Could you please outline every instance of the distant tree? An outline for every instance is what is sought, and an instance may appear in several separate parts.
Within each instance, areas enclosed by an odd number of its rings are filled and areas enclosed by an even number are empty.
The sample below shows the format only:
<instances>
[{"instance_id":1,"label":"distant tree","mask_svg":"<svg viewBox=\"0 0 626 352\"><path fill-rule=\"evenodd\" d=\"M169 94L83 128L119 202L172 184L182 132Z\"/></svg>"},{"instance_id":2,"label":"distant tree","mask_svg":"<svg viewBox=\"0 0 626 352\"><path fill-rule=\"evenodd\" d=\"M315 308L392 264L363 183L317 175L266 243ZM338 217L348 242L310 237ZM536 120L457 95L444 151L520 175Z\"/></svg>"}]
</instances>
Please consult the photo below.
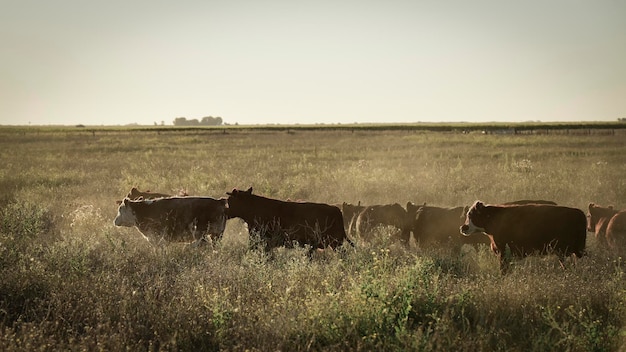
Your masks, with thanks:
<instances>
[{"instance_id":1,"label":"distant tree","mask_svg":"<svg viewBox=\"0 0 626 352\"><path fill-rule=\"evenodd\" d=\"M178 117L174 119L173 124L176 126L183 126L187 125L187 119L184 117Z\"/></svg>"},{"instance_id":2,"label":"distant tree","mask_svg":"<svg viewBox=\"0 0 626 352\"><path fill-rule=\"evenodd\" d=\"M217 117L207 116L202 118L200 123L201 125L216 126L222 125L222 121L223 122L221 117Z\"/></svg>"},{"instance_id":3,"label":"distant tree","mask_svg":"<svg viewBox=\"0 0 626 352\"><path fill-rule=\"evenodd\" d=\"M200 121L196 119L187 120L185 117L181 117L175 118L173 122L175 126L201 126L199 125L208 126L215 126L222 125L223 121L221 117L216 117L209 116L203 117Z\"/></svg>"}]
</instances>

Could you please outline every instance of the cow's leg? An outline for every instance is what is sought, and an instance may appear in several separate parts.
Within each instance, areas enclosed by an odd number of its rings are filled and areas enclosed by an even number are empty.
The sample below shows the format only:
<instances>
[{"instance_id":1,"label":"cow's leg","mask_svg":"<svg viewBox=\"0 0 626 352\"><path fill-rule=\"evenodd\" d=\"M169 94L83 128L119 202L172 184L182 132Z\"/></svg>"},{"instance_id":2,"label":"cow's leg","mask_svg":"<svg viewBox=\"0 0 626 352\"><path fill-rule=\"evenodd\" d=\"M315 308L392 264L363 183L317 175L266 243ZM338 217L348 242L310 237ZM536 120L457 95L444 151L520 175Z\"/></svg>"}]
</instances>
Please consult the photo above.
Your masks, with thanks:
<instances>
[{"instance_id":1,"label":"cow's leg","mask_svg":"<svg viewBox=\"0 0 626 352\"><path fill-rule=\"evenodd\" d=\"M195 248L200 247L202 247L208 244L210 244L209 243L206 238L202 237L193 241L190 245L190 246Z\"/></svg>"},{"instance_id":2,"label":"cow's leg","mask_svg":"<svg viewBox=\"0 0 626 352\"><path fill-rule=\"evenodd\" d=\"M496 244L497 250L500 261L500 267L501 273L505 274L508 273L511 268L512 260L512 251L510 247L506 244L504 244L500 245ZM492 246L493 244L495 242L492 242Z\"/></svg>"},{"instance_id":3,"label":"cow's leg","mask_svg":"<svg viewBox=\"0 0 626 352\"><path fill-rule=\"evenodd\" d=\"M410 240L411 230L409 229L403 229L399 236L399 240L402 245L406 248L409 248L410 244Z\"/></svg>"}]
</instances>

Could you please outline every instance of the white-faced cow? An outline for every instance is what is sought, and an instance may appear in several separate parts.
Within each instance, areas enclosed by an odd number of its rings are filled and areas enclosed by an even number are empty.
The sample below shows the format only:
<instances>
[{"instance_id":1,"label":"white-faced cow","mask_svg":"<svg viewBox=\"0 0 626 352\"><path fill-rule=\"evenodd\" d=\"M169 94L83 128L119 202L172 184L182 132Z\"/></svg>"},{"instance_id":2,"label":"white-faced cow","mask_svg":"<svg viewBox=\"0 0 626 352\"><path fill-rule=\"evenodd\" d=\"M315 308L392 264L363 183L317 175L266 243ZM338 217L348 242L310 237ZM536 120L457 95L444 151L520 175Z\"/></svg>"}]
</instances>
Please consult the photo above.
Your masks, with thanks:
<instances>
[{"instance_id":1,"label":"white-faced cow","mask_svg":"<svg viewBox=\"0 0 626 352\"><path fill-rule=\"evenodd\" d=\"M229 218L237 217L242 219L247 225L251 236L258 235L265 243L265 247L267 251L280 246L291 247L296 243L301 246L309 245L312 251L329 247L335 249L340 246L346 241L352 245L345 232L341 210L335 206L319 203L285 201L263 197L252 193L252 187L245 191L235 189L231 192L227 192L228 198L228 207L227 211Z\"/></svg>"},{"instance_id":2,"label":"white-faced cow","mask_svg":"<svg viewBox=\"0 0 626 352\"><path fill-rule=\"evenodd\" d=\"M150 242L159 242L163 240L169 242L194 242L194 244L200 244L207 240L206 236L215 241L220 240L224 232L226 217L225 211L227 202L225 198L217 199L206 197L168 197L149 200L132 200L125 198L120 205L114 222L116 226L136 227Z\"/></svg>"},{"instance_id":3,"label":"white-faced cow","mask_svg":"<svg viewBox=\"0 0 626 352\"><path fill-rule=\"evenodd\" d=\"M398 229L398 233L394 234L394 239L398 240L405 246L409 244L412 223L408 217L407 211L398 203L393 204L377 205L371 205L364 208L359 214L356 220L356 231L363 239L371 239L372 230L380 226L391 226Z\"/></svg>"},{"instance_id":4,"label":"white-faced cow","mask_svg":"<svg viewBox=\"0 0 626 352\"><path fill-rule=\"evenodd\" d=\"M591 203L588 205L587 220L587 231L594 233L599 244L604 247L609 246L607 228L610 221L614 215L618 213L618 210L613 208L613 206L604 207Z\"/></svg>"},{"instance_id":5,"label":"white-faced cow","mask_svg":"<svg viewBox=\"0 0 626 352\"><path fill-rule=\"evenodd\" d=\"M534 253L556 253L561 261L572 254L581 257L585 254L586 231L586 220L585 215L581 210L562 206L531 204L527 205L486 205L477 200L470 208L467 214L465 223L460 228L462 234L467 236L476 233L485 233L490 237L492 249L500 257L500 266L503 273L508 270L510 258L504 254L508 245L511 255L515 257L524 257Z\"/></svg>"}]
</instances>

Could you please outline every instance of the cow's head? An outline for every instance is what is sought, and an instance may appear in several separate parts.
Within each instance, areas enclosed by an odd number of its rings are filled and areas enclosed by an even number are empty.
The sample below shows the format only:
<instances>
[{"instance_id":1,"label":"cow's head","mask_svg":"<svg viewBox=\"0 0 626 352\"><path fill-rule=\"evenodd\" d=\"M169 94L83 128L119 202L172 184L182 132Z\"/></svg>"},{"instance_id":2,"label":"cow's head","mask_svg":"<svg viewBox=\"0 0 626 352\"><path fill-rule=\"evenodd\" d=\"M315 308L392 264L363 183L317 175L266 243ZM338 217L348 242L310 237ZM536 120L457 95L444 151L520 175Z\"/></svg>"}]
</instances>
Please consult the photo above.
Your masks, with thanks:
<instances>
[{"instance_id":1,"label":"cow's head","mask_svg":"<svg viewBox=\"0 0 626 352\"><path fill-rule=\"evenodd\" d=\"M593 203L588 204L587 223L587 231L592 232L596 232L596 228L598 223L604 218L610 219L613 215L617 213L617 210L614 209L613 206L604 207L597 205Z\"/></svg>"},{"instance_id":2,"label":"cow's head","mask_svg":"<svg viewBox=\"0 0 626 352\"><path fill-rule=\"evenodd\" d=\"M409 201L406 205L406 209L408 217L409 218L414 219L417 214L420 208L421 208L427 205L426 204L424 201L423 205L418 205L413 203Z\"/></svg>"},{"instance_id":3,"label":"cow's head","mask_svg":"<svg viewBox=\"0 0 626 352\"><path fill-rule=\"evenodd\" d=\"M128 194L127 193L127 198L131 199L135 199L139 197L141 194L141 193L137 187L132 187Z\"/></svg>"},{"instance_id":4,"label":"cow's head","mask_svg":"<svg viewBox=\"0 0 626 352\"><path fill-rule=\"evenodd\" d=\"M131 227L136 225L137 220L134 211L130 205L131 201L129 198L125 198L120 204L118 208L118 212L116 217L114 221L115 226L124 226Z\"/></svg>"},{"instance_id":5,"label":"cow's head","mask_svg":"<svg viewBox=\"0 0 626 352\"><path fill-rule=\"evenodd\" d=\"M460 231L463 235L467 236L471 235L475 233L481 233L486 232L484 227L485 222L489 216L485 211L486 206L480 201L476 201L468 210L464 224L460 227Z\"/></svg>"},{"instance_id":6,"label":"cow's head","mask_svg":"<svg viewBox=\"0 0 626 352\"><path fill-rule=\"evenodd\" d=\"M229 197L227 198L228 208L227 212L229 217L235 217L239 216L242 210L249 207L245 205L249 202L248 201L252 195L252 187L245 191L236 190L238 189L233 189L232 192L225 192Z\"/></svg>"}]
</instances>

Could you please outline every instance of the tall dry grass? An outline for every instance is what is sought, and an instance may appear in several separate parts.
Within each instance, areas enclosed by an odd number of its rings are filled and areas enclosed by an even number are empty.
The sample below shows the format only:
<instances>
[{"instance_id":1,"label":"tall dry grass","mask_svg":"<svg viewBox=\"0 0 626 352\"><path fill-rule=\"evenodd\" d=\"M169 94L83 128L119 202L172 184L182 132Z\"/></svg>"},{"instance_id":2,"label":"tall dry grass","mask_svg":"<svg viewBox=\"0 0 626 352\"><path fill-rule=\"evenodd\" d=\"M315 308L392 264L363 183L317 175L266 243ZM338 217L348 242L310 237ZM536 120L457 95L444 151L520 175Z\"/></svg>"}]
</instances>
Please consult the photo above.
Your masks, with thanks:
<instances>
[{"instance_id":1,"label":"tall dry grass","mask_svg":"<svg viewBox=\"0 0 626 352\"><path fill-rule=\"evenodd\" d=\"M102 132L94 134L71 130L22 134L0 129L0 310L0 350L496 350L517 351L540 350L599 351L623 350L626 290L622 258L597 246L592 235L588 239L589 256L561 268L556 257L531 258L517 262L509 275L500 275L495 257L486 249L464 248L460 254L441 249L404 248L392 242L383 229L372 243L358 242L356 249L317 254L309 261L305 249L278 249L270 259L263 251L249 248L247 231L238 219L230 220L223 241L213 247L193 249L178 245L152 247L133 229L113 227L116 203L131 187L175 193L184 188L189 194L220 197L233 188L254 187L255 193L283 199L303 199L327 203L358 202L369 204L411 201L446 206L471 204L476 198L490 203L519 199L548 199L584 209L590 201L626 208L626 139L621 136L509 136L405 132L294 131L284 132L233 131L205 132Z\"/></svg>"}]
</instances>

